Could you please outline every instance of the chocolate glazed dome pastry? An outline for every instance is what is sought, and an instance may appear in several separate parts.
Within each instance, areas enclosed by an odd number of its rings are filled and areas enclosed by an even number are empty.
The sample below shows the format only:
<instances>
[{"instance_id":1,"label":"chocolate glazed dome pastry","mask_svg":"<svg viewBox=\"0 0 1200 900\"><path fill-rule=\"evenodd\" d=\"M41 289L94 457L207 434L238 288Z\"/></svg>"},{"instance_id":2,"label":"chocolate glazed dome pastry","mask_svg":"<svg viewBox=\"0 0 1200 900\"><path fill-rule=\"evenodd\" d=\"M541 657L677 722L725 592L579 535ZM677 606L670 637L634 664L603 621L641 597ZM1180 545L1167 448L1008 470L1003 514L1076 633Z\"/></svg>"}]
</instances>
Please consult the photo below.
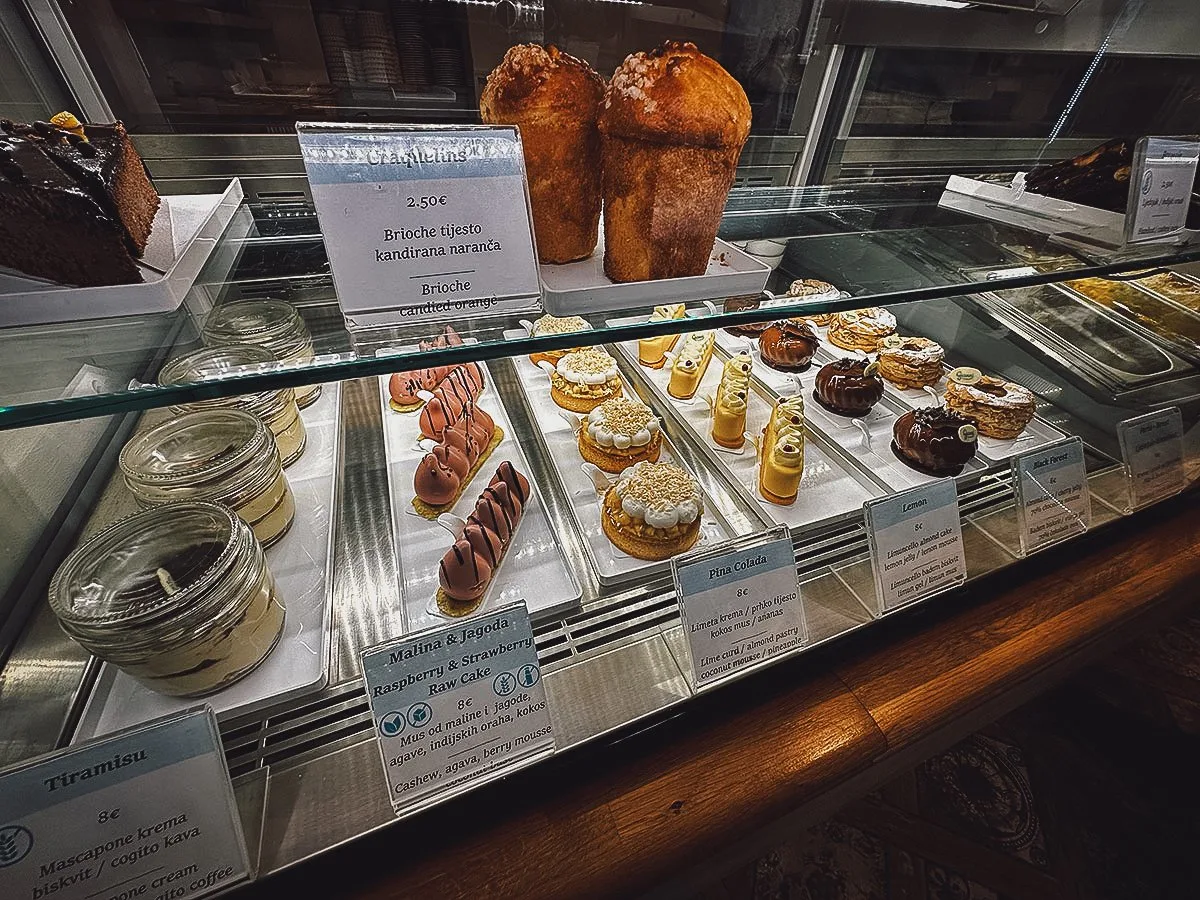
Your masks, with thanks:
<instances>
[{"instance_id":1,"label":"chocolate glazed dome pastry","mask_svg":"<svg viewBox=\"0 0 1200 900\"><path fill-rule=\"evenodd\" d=\"M976 452L978 433L975 421L950 409L939 407L929 407L908 411L899 417L893 427L892 451L899 459L918 471L937 476L958 475Z\"/></svg>"},{"instance_id":2,"label":"chocolate glazed dome pastry","mask_svg":"<svg viewBox=\"0 0 1200 900\"><path fill-rule=\"evenodd\" d=\"M825 408L840 415L855 417L865 415L882 397L884 389L883 382L878 373L878 363L865 360L844 358L827 364L821 368L816 377L813 397Z\"/></svg>"},{"instance_id":3,"label":"chocolate glazed dome pastry","mask_svg":"<svg viewBox=\"0 0 1200 900\"><path fill-rule=\"evenodd\" d=\"M773 322L763 333L760 338L759 348L764 363L774 369L786 372L801 372L808 369L819 345L819 340L811 325L803 319L794 318Z\"/></svg>"},{"instance_id":4,"label":"chocolate glazed dome pastry","mask_svg":"<svg viewBox=\"0 0 1200 900\"><path fill-rule=\"evenodd\" d=\"M668 42L653 51L630 54L616 71L605 93L598 123L602 150L605 245L604 272L612 281L625 282L700 275L706 271L722 212L751 123L751 107L740 84L717 63L690 43Z\"/></svg>"}]
</instances>

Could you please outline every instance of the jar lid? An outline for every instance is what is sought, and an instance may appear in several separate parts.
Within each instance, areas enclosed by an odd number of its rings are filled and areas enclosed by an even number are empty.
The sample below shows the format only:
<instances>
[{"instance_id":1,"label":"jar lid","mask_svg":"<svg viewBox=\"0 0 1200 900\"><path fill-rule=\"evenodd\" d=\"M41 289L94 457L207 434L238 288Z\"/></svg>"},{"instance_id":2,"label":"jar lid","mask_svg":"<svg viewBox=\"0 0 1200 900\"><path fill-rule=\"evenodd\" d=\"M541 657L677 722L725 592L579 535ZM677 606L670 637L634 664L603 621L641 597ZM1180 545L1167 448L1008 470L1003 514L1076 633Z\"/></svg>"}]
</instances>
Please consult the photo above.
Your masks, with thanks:
<instances>
[{"instance_id":1,"label":"jar lid","mask_svg":"<svg viewBox=\"0 0 1200 900\"><path fill-rule=\"evenodd\" d=\"M64 629L71 634L120 623L123 627L160 619L178 610L190 615L207 615L202 598L235 567L247 536L253 541L249 528L228 509L214 502L188 501L152 507L110 525L72 552L55 574L49 590L50 604Z\"/></svg>"},{"instance_id":2,"label":"jar lid","mask_svg":"<svg viewBox=\"0 0 1200 900\"><path fill-rule=\"evenodd\" d=\"M120 451L119 464L123 474L132 484L178 485L228 478L228 490L221 490L222 495L235 490L245 482L256 477L264 462L269 463L274 455L273 438L262 421L250 413L234 409L211 409L189 412L161 423L135 436Z\"/></svg>"},{"instance_id":3,"label":"jar lid","mask_svg":"<svg viewBox=\"0 0 1200 900\"><path fill-rule=\"evenodd\" d=\"M294 307L284 301L265 299L232 302L218 307L210 312L203 327L202 336L205 343L211 345L224 345L232 343L246 343L263 345L268 347L285 346L291 347L308 340L307 328Z\"/></svg>"},{"instance_id":4,"label":"jar lid","mask_svg":"<svg viewBox=\"0 0 1200 900\"><path fill-rule=\"evenodd\" d=\"M271 350L263 346L250 344L230 344L225 346L204 348L178 357L165 364L159 372L158 381L160 385L194 384L274 369L279 361ZM207 400L189 401L186 408L231 407L244 409L267 420L276 415L294 399L295 393L291 387Z\"/></svg>"}]
</instances>

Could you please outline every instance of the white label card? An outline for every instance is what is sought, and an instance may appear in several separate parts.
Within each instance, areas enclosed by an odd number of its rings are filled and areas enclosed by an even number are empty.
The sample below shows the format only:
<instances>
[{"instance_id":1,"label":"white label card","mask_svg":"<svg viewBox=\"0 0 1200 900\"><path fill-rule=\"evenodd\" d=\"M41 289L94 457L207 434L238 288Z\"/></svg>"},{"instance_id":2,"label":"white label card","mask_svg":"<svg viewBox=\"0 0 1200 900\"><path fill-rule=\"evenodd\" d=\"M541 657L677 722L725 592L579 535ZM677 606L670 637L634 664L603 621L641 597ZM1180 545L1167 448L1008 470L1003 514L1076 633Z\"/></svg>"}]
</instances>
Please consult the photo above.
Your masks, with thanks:
<instances>
[{"instance_id":1,"label":"white label card","mask_svg":"<svg viewBox=\"0 0 1200 900\"><path fill-rule=\"evenodd\" d=\"M364 650L361 661L392 804L396 810L421 805L435 795L460 790L480 776L521 763L554 748L553 733L529 618L524 604L514 604L490 614L466 619Z\"/></svg>"},{"instance_id":2,"label":"white label card","mask_svg":"<svg viewBox=\"0 0 1200 900\"><path fill-rule=\"evenodd\" d=\"M1017 508L1022 550L1028 554L1070 537L1087 532L1091 525L1091 502L1088 488L1083 446L1080 437L1074 437L1018 455L1011 462L1013 479L1017 492Z\"/></svg>"},{"instance_id":3,"label":"white label card","mask_svg":"<svg viewBox=\"0 0 1200 900\"><path fill-rule=\"evenodd\" d=\"M514 127L357 126L297 123L298 138L342 310L356 325L407 324L536 309L540 288L520 137Z\"/></svg>"},{"instance_id":4,"label":"white label card","mask_svg":"<svg viewBox=\"0 0 1200 900\"><path fill-rule=\"evenodd\" d=\"M1181 492L1186 483L1183 465L1183 432L1181 411L1175 406L1123 421L1118 424L1118 436L1129 483L1129 510L1133 511Z\"/></svg>"},{"instance_id":5,"label":"white label card","mask_svg":"<svg viewBox=\"0 0 1200 900\"><path fill-rule=\"evenodd\" d=\"M750 666L805 644L808 638L791 538L786 525L755 538L734 542L735 546L705 552L671 561L685 633L690 647L695 687L705 687Z\"/></svg>"},{"instance_id":6,"label":"white label card","mask_svg":"<svg viewBox=\"0 0 1200 900\"><path fill-rule=\"evenodd\" d=\"M220 738L211 709L191 710L19 765L0 776L0 896L10 900L88 900L116 898L171 900L200 897L248 878L249 864Z\"/></svg>"},{"instance_id":7,"label":"white label card","mask_svg":"<svg viewBox=\"0 0 1200 900\"><path fill-rule=\"evenodd\" d=\"M1135 150L1125 227L1125 239L1131 243L1160 240L1179 233L1185 225L1200 152L1200 143L1157 137L1141 138Z\"/></svg>"},{"instance_id":8,"label":"white label card","mask_svg":"<svg viewBox=\"0 0 1200 900\"><path fill-rule=\"evenodd\" d=\"M872 563L880 615L960 584L966 579L966 563L955 483L952 478L945 478L864 504L864 514L872 555Z\"/></svg>"}]
</instances>

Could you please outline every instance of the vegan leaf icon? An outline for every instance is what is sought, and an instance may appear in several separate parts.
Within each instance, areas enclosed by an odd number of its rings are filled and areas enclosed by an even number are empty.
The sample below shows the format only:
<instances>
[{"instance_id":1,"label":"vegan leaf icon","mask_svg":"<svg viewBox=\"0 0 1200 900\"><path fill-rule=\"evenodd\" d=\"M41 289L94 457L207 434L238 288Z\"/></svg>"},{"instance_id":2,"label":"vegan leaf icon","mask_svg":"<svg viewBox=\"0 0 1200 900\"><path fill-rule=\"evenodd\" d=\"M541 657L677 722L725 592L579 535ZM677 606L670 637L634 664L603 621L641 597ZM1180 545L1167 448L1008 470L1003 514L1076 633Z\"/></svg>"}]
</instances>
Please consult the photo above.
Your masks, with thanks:
<instances>
[{"instance_id":1,"label":"vegan leaf icon","mask_svg":"<svg viewBox=\"0 0 1200 900\"><path fill-rule=\"evenodd\" d=\"M17 832L13 830L0 832L0 861L7 862L15 861L18 855L18 851L16 839Z\"/></svg>"}]
</instances>

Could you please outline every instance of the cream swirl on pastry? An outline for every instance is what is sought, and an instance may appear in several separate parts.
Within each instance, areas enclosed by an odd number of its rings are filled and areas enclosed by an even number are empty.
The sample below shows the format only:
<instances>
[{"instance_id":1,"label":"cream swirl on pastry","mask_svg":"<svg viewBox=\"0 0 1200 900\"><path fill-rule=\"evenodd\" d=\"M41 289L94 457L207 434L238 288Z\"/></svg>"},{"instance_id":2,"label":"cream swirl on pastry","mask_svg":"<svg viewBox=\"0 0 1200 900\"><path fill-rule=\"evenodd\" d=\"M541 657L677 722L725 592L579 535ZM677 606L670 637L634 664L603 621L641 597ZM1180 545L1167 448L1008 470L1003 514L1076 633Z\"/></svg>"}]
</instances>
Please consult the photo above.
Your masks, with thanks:
<instances>
[{"instance_id":1,"label":"cream swirl on pastry","mask_svg":"<svg viewBox=\"0 0 1200 900\"><path fill-rule=\"evenodd\" d=\"M688 524L695 521L703 512L703 500L698 484L688 473L673 464L641 462L624 471L613 489L620 499L622 512L634 519L640 519L653 529L670 529L681 523Z\"/></svg>"},{"instance_id":2,"label":"cream swirl on pastry","mask_svg":"<svg viewBox=\"0 0 1200 900\"><path fill-rule=\"evenodd\" d=\"M567 353L556 365L556 373L572 384L601 385L618 376L618 371L615 361L606 351L595 348L588 348Z\"/></svg>"},{"instance_id":3,"label":"cream swirl on pastry","mask_svg":"<svg viewBox=\"0 0 1200 900\"><path fill-rule=\"evenodd\" d=\"M588 414L586 426L589 438L601 447L613 447L620 450L646 446L660 430L660 422L645 404L619 397L605 401Z\"/></svg>"}]
</instances>

